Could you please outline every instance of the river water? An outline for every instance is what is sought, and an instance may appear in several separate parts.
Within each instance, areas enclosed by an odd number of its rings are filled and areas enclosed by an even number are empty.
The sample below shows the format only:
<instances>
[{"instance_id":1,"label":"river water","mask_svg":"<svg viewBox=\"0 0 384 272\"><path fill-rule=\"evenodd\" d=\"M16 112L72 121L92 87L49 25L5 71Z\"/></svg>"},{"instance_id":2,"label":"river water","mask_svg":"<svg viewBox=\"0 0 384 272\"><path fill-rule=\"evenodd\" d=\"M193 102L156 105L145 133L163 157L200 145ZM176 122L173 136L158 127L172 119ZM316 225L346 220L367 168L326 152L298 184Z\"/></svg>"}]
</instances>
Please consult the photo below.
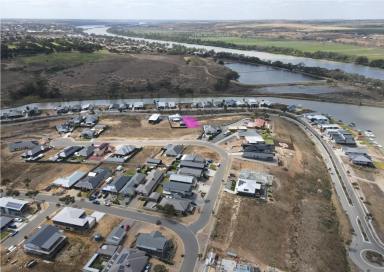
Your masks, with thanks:
<instances>
[{"instance_id":1,"label":"river water","mask_svg":"<svg viewBox=\"0 0 384 272\"><path fill-rule=\"evenodd\" d=\"M314 81L315 79L309 76L304 75L299 73L296 73L263 65L257 65L242 63L226 63L225 66L237 72L239 75L238 82L245 84L273 84L286 83L301 82Z\"/></svg>"},{"instance_id":2,"label":"river water","mask_svg":"<svg viewBox=\"0 0 384 272\"><path fill-rule=\"evenodd\" d=\"M278 61L285 63L299 64L300 63L306 66L314 67L318 67L330 69L339 69L346 72L357 74L376 79L384 80L384 69L370 67L348 63L337 62L328 60L323 60L300 57L269 53L251 50L242 50L201 45L173 42L140 38L130 37L108 33L107 31L108 27L102 26L83 26L85 33L99 35L105 35L138 40L144 40L150 42L154 42L172 45L174 44L183 45L187 47L210 50L217 52L225 52L237 54L241 54L252 57L257 57L263 60Z\"/></svg>"}]
</instances>

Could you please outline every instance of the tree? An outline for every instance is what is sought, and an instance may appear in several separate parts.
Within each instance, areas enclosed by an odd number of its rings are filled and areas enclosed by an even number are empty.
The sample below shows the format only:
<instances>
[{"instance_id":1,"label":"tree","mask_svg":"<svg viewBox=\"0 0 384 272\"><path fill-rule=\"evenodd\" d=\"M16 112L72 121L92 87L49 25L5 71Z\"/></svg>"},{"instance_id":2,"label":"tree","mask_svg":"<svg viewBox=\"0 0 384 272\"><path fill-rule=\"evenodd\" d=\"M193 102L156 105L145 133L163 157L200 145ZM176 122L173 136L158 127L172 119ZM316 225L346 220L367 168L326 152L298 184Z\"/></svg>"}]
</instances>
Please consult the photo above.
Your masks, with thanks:
<instances>
[{"instance_id":1,"label":"tree","mask_svg":"<svg viewBox=\"0 0 384 272\"><path fill-rule=\"evenodd\" d=\"M173 205L171 204L165 204L162 208L163 212L168 216L174 216L176 213L176 211Z\"/></svg>"},{"instance_id":2,"label":"tree","mask_svg":"<svg viewBox=\"0 0 384 272\"><path fill-rule=\"evenodd\" d=\"M361 65L368 65L369 63L369 59L367 57L363 56L360 56L356 58L355 63Z\"/></svg>"},{"instance_id":3,"label":"tree","mask_svg":"<svg viewBox=\"0 0 384 272\"><path fill-rule=\"evenodd\" d=\"M169 270L162 264L158 264L154 266L154 272L166 272Z\"/></svg>"}]
</instances>

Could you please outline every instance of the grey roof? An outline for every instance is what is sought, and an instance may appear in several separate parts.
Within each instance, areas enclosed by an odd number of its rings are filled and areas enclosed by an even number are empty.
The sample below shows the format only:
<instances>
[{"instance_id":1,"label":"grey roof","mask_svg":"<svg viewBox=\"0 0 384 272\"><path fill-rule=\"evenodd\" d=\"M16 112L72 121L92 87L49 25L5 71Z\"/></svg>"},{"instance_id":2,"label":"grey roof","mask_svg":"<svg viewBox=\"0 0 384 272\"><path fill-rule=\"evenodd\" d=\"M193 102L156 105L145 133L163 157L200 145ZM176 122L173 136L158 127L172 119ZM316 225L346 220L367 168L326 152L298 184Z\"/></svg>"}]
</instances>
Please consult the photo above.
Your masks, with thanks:
<instances>
[{"instance_id":1,"label":"grey roof","mask_svg":"<svg viewBox=\"0 0 384 272\"><path fill-rule=\"evenodd\" d=\"M166 204L173 205L176 211L180 212L184 212L188 211L189 207L190 207L191 201L186 199L165 198L164 198L160 201L159 205L161 206L165 206Z\"/></svg>"},{"instance_id":2,"label":"grey roof","mask_svg":"<svg viewBox=\"0 0 384 272\"><path fill-rule=\"evenodd\" d=\"M351 157L350 155L350 160L351 158L352 162L357 163L364 163L371 164L372 162L372 160L363 155L352 155Z\"/></svg>"},{"instance_id":3,"label":"grey roof","mask_svg":"<svg viewBox=\"0 0 384 272\"><path fill-rule=\"evenodd\" d=\"M83 129L81 133L81 137L89 138L93 138L95 135L95 131L91 129L87 128Z\"/></svg>"},{"instance_id":4,"label":"grey roof","mask_svg":"<svg viewBox=\"0 0 384 272\"><path fill-rule=\"evenodd\" d=\"M201 156L197 154L186 154L182 156L181 161L187 161L194 162L205 163L205 159Z\"/></svg>"},{"instance_id":5,"label":"grey roof","mask_svg":"<svg viewBox=\"0 0 384 272\"><path fill-rule=\"evenodd\" d=\"M138 235L136 242L136 246L140 249L146 249L156 251L160 251L164 250L167 245L168 239L166 239L159 231L155 231L151 233L142 233Z\"/></svg>"},{"instance_id":6,"label":"grey roof","mask_svg":"<svg viewBox=\"0 0 384 272\"><path fill-rule=\"evenodd\" d=\"M184 195L193 193L192 192L192 185L190 184L178 182L172 182L172 181L163 185L163 192L178 193Z\"/></svg>"},{"instance_id":7,"label":"grey roof","mask_svg":"<svg viewBox=\"0 0 384 272\"><path fill-rule=\"evenodd\" d=\"M157 165L162 163L162 160L158 159L150 158L148 158L146 162L148 164L153 164Z\"/></svg>"},{"instance_id":8,"label":"grey roof","mask_svg":"<svg viewBox=\"0 0 384 272\"><path fill-rule=\"evenodd\" d=\"M50 225L46 224L48 225L43 225L40 229L29 238L26 241L24 246L26 249L33 250L51 251L53 248L57 246L60 241L64 241L66 238L66 236L60 232L60 231L57 227Z\"/></svg>"},{"instance_id":9,"label":"grey roof","mask_svg":"<svg viewBox=\"0 0 384 272\"><path fill-rule=\"evenodd\" d=\"M40 154L41 153L45 150L45 146L41 145L38 145L24 153L22 156L25 157L33 157Z\"/></svg>"},{"instance_id":10,"label":"grey roof","mask_svg":"<svg viewBox=\"0 0 384 272\"><path fill-rule=\"evenodd\" d=\"M68 188L69 188L72 186L86 175L86 172L79 171L75 171L70 175L65 177L61 177L55 180L53 183L54 184L58 186L62 186Z\"/></svg>"},{"instance_id":11,"label":"grey roof","mask_svg":"<svg viewBox=\"0 0 384 272\"><path fill-rule=\"evenodd\" d=\"M109 184L104 187L103 188L102 190L116 193L120 192L130 179L130 177L128 176L120 175L122 176L115 177L113 181Z\"/></svg>"},{"instance_id":12,"label":"grey roof","mask_svg":"<svg viewBox=\"0 0 384 272\"><path fill-rule=\"evenodd\" d=\"M354 154L367 155L368 153L367 149L363 148L353 147L344 147L341 149L345 152L344 153L348 155L349 154Z\"/></svg>"},{"instance_id":13,"label":"grey roof","mask_svg":"<svg viewBox=\"0 0 384 272\"><path fill-rule=\"evenodd\" d=\"M121 244L126 235L126 231L124 227L124 222L112 229L112 230L109 234L106 239L106 242L107 244L116 245L116 246Z\"/></svg>"},{"instance_id":14,"label":"grey roof","mask_svg":"<svg viewBox=\"0 0 384 272\"><path fill-rule=\"evenodd\" d=\"M83 148L82 146L67 146L69 147L65 147L59 154L59 157L63 158L67 158L71 156L75 153Z\"/></svg>"},{"instance_id":15,"label":"grey roof","mask_svg":"<svg viewBox=\"0 0 384 272\"><path fill-rule=\"evenodd\" d=\"M136 192L144 195L149 196L151 192L152 192L163 177L163 173L161 171L154 169L149 173L147 177L147 181L145 184L141 184L136 188Z\"/></svg>"},{"instance_id":16,"label":"grey roof","mask_svg":"<svg viewBox=\"0 0 384 272\"><path fill-rule=\"evenodd\" d=\"M0 219L0 230L1 230L6 227L12 222L13 222L13 218L6 216L1 216Z\"/></svg>"},{"instance_id":17,"label":"grey roof","mask_svg":"<svg viewBox=\"0 0 384 272\"><path fill-rule=\"evenodd\" d=\"M82 150L81 149L78 153L79 156L85 157L87 158L92 155L94 151L97 148L93 145L87 145L89 146L85 146Z\"/></svg>"},{"instance_id":18,"label":"grey roof","mask_svg":"<svg viewBox=\"0 0 384 272\"><path fill-rule=\"evenodd\" d=\"M98 168L91 172L96 173L96 175L94 176L90 176L89 174L83 179L78 182L75 186L77 188L85 189L90 190L97 188L101 183L104 180L111 175L111 171L107 169L102 168Z\"/></svg>"},{"instance_id":19,"label":"grey roof","mask_svg":"<svg viewBox=\"0 0 384 272\"><path fill-rule=\"evenodd\" d=\"M177 145L169 144L165 147L166 151L165 154L168 156L176 156L182 153L183 149L183 145Z\"/></svg>"},{"instance_id":20,"label":"grey roof","mask_svg":"<svg viewBox=\"0 0 384 272\"><path fill-rule=\"evenodd\" d=\"M30 149L32 149L39 145L38 141L35 141L31 140L29 141L19 141L12 143L11 143L8 145L9 149L11 152L19 150Z\"/></svg>"},{"instance_id":21,"label":"grey roof","mask_svg":"<svg viewBox=\"0 0 384 272\"><path fill-rule=\"evenodd\" d=\"M96 124L98 120L98 116L94 115L87 115L84 121L85 123L89 125Z\"/></svg>"},{"instance_id":22,"label":"grey roof","mask_svg":"<svg viewBox=\"0 0 384 272\"><path fill-rule=\"evenodd\" d=\"M245 145L243 146L243 150L247 152L256 152L271 153L275 151L275 145L271 144L259 143L253 143L255 144Z\"/></svg>"},{"instance_id":23,"label":"grey roof","mask_svg":"<svg viewBox=\"0 0 384 272\"><path fill-rule=\"evenodd\" d=\"M136 174L132 176L126 184L120 191L119 193L126 195L134 196L135 194L135 188L145 180L145 175L141 173L136 173Z\"/></svg>"},{"instance_id":24,"label":"grey roof","mask_svg":"<svg viewBox=\"0 0 384 272\"><path fill-rule=\"evenodd\" d=\"M177 173L183 175L191 175L197 177L201 177L203 173L203 169L199 169L184 167L183 167L179 169Z\"/></svg>"},{"instance_id":25,"label":"grey roof","mask_svg":"<svg viewBox=\"0 0 384 272\"><path fill-rule=\"evenodd\" d=\"M115 154L121 156L125 156L130 154L136 150L136 147L132 145L121 145L123 146L119 146L117 150L116 149Z\"/></svg>"},{"instance_id":26,"label":"grey roof","mask_svg":"<svg viewBox=\"0 0 384 272\"><path fill-rule=\"evenodd\" d=\"M274 156L274 154L272 153L253 152L244 152L242 156L245 158L257 159L264 160L273 160Z\"/></svg>"},{"instance_id":27,"label":"grey roof","mask_svg":"<svg viewBox=\"0 0 384 272\"><path fill-rule=\"evenodd\" d=\"M107 265L101 272L142 272L147 264L149 259L144 252L138 249L125 248L120 252L115 254L110 260Z\"/></svg>"},{"instance_id":28,"label":"grey roof","mask_svg":"<svg viewBox=\"0 0 384 272\"><path fill-rule=\"evenodd\" d=\"M97 252L98 254L106 256L112 257L114 253L118 250L119 246L109 244L105 244L101 246Z\"/></svg>"},{"instance_id":29,"label":"grey roof","mask_svg":"<svg viewBox=\"0 0 384 272\"><path fill-rule=\"evenodd\" d=\"M186 167L198 169L204 169L205 167L205 163L199 162L187 161L183 160L185 161L181 161L179 165L180 165L180 168Z\"/></svg>"},{"instance_id":30,"label":"grey roof","mask_svg":"<svg viewBox=\"0 0 384 272\"><path fill-rule=\"evenodd\" d=\"M221 129L220 127L211 125L204 125L203 128L204 133L208 135L212 135L220 133Z\"/></svg>"},{"instance_id":31,"label":"grey roof","mask_svg":"<svg viewBox=\"0 0 384 272\"><path fill-rule=\"evenodd\" d=\"M157 202L160 198L161 196L162 195L158 192L152 192L149 197L149 199L150 199Z\"/></svg>"},{"instance_id":32,"label":"grey roof","mask_svg":"<svg viewBox=\"0 0 384 272\"><path fill-rule=\"evenodd\" d=\"M186 175L175 174L171 174L169 178L170 181L178 182L182 183L193 184L195 182L195 178L194 176Z\"/></svg>"}]
</instances>

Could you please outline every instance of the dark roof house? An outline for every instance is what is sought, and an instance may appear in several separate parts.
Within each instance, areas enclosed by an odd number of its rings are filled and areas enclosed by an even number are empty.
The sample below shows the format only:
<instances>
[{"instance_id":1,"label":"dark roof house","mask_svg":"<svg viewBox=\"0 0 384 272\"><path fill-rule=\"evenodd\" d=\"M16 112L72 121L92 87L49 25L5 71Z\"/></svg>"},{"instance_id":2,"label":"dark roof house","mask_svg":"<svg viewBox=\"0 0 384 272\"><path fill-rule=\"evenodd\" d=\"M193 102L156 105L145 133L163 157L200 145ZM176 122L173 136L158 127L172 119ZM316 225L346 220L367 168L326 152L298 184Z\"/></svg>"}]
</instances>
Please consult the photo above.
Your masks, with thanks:
<instances>
[{"instance_id":1,"label":"dark roof house","mask_svg":"<svg viewBox=\"0 0 384 272\"><path fill-rule=\"evenodd\" d=\"M154 231L156 232L148 233L143 233L138 235L136 242L136 246L137 248L146 252L150 255L156 257L163 259L169 259L170 255L170 251L172 247L172 241L163 236L159 231Z\"/></svg>"},{"instance_id":2,"label":"dark roof house","mask_svg":"<svg viewBox=\"0 0 384 272\"><path fill-rule=\"evenodd\" d=\"M66 236L57 228L51 225L44 225L39 229L29 238L25 242L23 247L26 252L32 254L38 255L48 259L52 259L59 251L65 244L67 240Z\"/></svg>"},{"instance_id":3,"label":"dark roof house","mask_svg":"<svg viewBox=\"0 0 384 272\"><path fill-rule=\"evenodd\" d=\"M102 168L98 168L93 171L89 173L86 177L79 181L75 186L76 188L86 190L92 190L97 188L102 182L103 181L111 175L111 171L107 169Z\"/></svg>"}]
</instances>

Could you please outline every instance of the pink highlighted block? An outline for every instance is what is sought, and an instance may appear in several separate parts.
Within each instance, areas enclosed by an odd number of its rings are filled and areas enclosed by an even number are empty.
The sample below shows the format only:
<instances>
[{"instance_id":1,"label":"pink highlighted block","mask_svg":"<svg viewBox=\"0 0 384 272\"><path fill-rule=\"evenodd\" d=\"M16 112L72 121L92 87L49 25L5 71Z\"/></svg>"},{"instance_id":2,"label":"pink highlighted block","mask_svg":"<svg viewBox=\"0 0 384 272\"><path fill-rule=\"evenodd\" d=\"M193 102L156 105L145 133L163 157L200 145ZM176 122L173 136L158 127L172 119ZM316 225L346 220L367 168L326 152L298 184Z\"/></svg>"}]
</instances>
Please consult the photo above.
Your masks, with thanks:
<instances>
[{"instance_id":1,"label":"pink highlighted block","mask_svg":"<svg viewBox=\"0 0 384 272\"><path fill-rule=\"evenodd\" d=\"M183 121L187 128L196 128L200 127L200 125L197 119L194 118L190 116L184 116L183 119Z\"/></svg>"}]
</instances>

